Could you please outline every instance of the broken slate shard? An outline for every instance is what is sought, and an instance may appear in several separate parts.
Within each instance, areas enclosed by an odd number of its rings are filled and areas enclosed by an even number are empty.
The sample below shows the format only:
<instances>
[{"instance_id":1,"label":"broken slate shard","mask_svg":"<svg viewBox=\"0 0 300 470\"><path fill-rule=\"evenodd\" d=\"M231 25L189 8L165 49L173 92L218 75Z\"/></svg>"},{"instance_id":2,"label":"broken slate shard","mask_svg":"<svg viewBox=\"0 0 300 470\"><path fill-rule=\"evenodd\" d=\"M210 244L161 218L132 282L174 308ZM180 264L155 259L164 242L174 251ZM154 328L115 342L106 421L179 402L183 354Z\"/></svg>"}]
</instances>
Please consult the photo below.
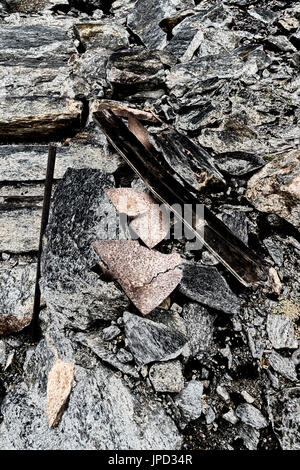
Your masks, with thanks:
<instances>
[{"instance_id":1,"label":"broken slate shard","mask_svg":"<svg viewBox=\"0 0 300 470\"><path fill-rule=\"evenodd\" d=\"M162 19L175 13L180 9L192 8L195 6L193 0L138 0L135 4L132 12L128 15L127 22L128 26L137 34L145 45L150 49L161 49L167 44L167 35L161 28L159 24Z\"/></svg>"},{"instance_id":2,"label":"broken slate shard","mask_svg":"<svg viewBox=\"0 0 300 470\"><path fill-rule=\"evenodd\" d=\"M165 71L159 53L155 51L148 51L140 47L136 47L125 51L114 52L110 57L107 69L107 79L112 85L114 89L114 94L120 98L139 92L143 92L151 90L157 90L164 87Z\"/></svg>"},{"instance_id":3,"label":"broken slate shard","mask_svg":"<svg viewBox=\"0 0 300 470\"><path fill-rule=\"evenodd\" d=\"M142 313L146 315L160 304L175 288L179 283L182 277L182 272L178 267L181 263L181 258L179 254L163 254L140 245L138 241L124 240L101 240L93 243L93 247L112 276L121 286L129 298Z\"/></svg>"},{"instance_id":4,"label":"broken slate shard","mask_svg":"<svg viewBox=\"0 0 300 470\"><path fill-rule=\"evenodd\" d=\"M292 359L283 356L273 350L271 354L267 356L270 365L274 370L287 379L291 381L297 381L297 375L295 365Z\"/></svg>"},{"instance_id":5,"label":"broken slate shard","mask_svg":"<svg viewBox=\"0 0 300 470\"><path fill-rule=\"evenodd\" d=\"M47 408L46 412L48 419L49 426L52 427L57 426L60 420L71 390L73 381L75 368L73 364L65 362L59 359L56 359L48 375L47 394Z\"/></svg>"},{"instance_id":6,"label":"broken slate shard","mask_svg":"<svg viewBox=\"0 0 300 470\"><path fill-rule=\"evenodd\" d=\"M183 348L187 341L186 337L177 329L165 325L151 320L146 319L134 314L127 312L125 312L123 316L126 336L128 340L129 347L133 355L135 360L138 365L144 365L156 361L167 361L178 357L181 353Z\"/></svg>"},{"instance_id":7,"label":"broken slate shard","mask_svg":"<svg viewBox=\"0 0 300 470\"><path fill-rule=\"evenodd\" d=\"M160 210L158 203L148 194L140 190L129 188L118 188L106 190L106 193L119 213L124 213L133 218L129 225L144 243L148 248L152 248L165 238L169 230L169 219L164 212Z\"/></svg>"},{"instance_id":8,"label":"broken slate shard","mask_svg":"<svg viewBox=\"0 0 300 470\"><path fill-rule=\"evenodd\" d=\"M182 316L186 325L187 333L188 340L189 352L192 357L197 356L198 352L208 351L212 344L214 329L214 322L215 316L208 312L206 308L196 303L190 303L185 305L183 309Z\"/></svg>"},{"instance_id":9,"label":"broken slate shard","mask_svg":"<svg viewBox=\"0 0 300 470\"><path fill-rule=\"evenodd\" d=\"M217 168L214 159L210 156L208 152L199 145L195 145L194 142L183 134L170 128L159 134L152 134L150 140L158 151L160 151L171 171L175 172L192 191L198 191L209 184L209 182L224 182L224 178Z\"/></svg>"},{"instance_id":10,"label":"broken slate shard","mask_svg":"<svg viewBox=\"0 0 300 470\"><path fill-rule=\"evenodd\" d=\"M239 312L241 307L241 303L238 297L232 292L227 283L216 268L212 266L203 266L198 263L193 264L186 264L184 267L182 280L179 288L180 292L190 299L217 310L230 314L235 314Z\"/></svg>"},{"instance_id":11,"label":"broken slate shard","mask_svg":"<svg viewBox=\"0 0 300 470\"><path fill-rule=\"evenodd\" d=\"M183 427L185 427L187 423L200 417L202 410L202 403L203 385L200 381L196 380L191 380L177 396L175 400L176 403L179 408L183 422Z\"/></svg>"},{"instance_id":12,"label":"broken slate shard","mask_svg":"<svg viewBox=\"0 0 300 470\"><path fill-rule=\"evenodd\" d=\"M257 409L257 408L250 404L242 404L237 407L236 411L236 415L241 421L249 426L253 427L257 429L261 429L265 427L267 427L268 424L266 419L263 415L260 410Z\"/></svg>"},{"instance_id":13,"label":"broken slate shard","mask_svg":"<svg viewBox=\"0 0 300 470\"><path fill-rule=\"evenodd\" d=\"M106 49L113 51L119 48L129 47L128 37L129 39L129 34L125 27L121 26L114 21L109 20L105 20L97 23L82 23L74 25L74 31L76 36L84 47L86 49Z\"/></svg>"},{"instance_id":14,"label":"broken slate shard","mask_svg":"<svg viewBox=\"0 0 300 470\"><path fill-rule=\"evenodd\" d=\"M241 152L225 152L217 155L215 162L217 166L222 172L227 173L233 176L241 176L258 169L265 165L265 161L260 157L254 154L240 151Z\"/></svg>"}]
</instances>

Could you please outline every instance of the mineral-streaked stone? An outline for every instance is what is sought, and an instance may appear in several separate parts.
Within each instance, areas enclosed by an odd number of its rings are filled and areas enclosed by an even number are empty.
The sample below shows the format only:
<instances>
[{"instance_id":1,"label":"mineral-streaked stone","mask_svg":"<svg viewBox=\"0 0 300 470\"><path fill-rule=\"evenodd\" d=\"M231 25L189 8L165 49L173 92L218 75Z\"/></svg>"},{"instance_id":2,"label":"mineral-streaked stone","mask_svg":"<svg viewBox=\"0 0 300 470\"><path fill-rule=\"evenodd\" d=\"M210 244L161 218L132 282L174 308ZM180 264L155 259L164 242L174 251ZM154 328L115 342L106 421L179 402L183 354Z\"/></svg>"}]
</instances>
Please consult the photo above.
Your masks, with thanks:
<instances>
[{"instance_id":1,"label":"mineral-streaked stone","mask_svg":"<svg viewBox=\"0 0 300 470\"><path fill-rule=\"evenodd\" d=\"M190 299L210 307L230 314L234 314L239 312L241 303L238 297L233 294L224 278L223 278L215 267L207 266L203 266L198 263L193 264L186 264L184 268L182 280L179 287L179 290Z\"/></svg>"},{"instance_id":2,"label":"mineral-streaked stone","mask_svg":"<svg viewBox=\"0 0 300 470\"><path fill-rule=\"evenodd\" d=\"M4 100L0 99L0 138L2 141L22 139L47 138L54 134L57 135L62 132L73 131L80 128L82 104L78 101L61 97L47 96L38 96L33 98L27 97L16 98L7 96Z\"/></svg>"},{"instance_id":3,"label":"mineral-streaked stone","mask_svg":"<svg viewBox=\"0 0 300 470\"><path fill-rule=\"evenodd\" d=\"M52 64L57 68L64 67L70 56L74 51L74 47L72 42L64 30L57 27L41 25L21 26L2 25L0 33L0 41L2 45L0 53L0 65L11 66L17 65L20 66L24 65L28 67L37 66L40 68L47 67Z\"/></svg>"},{"instance_id":4,"label":"mineral-streaked stone","mask_svg":"<svg viewBox=\"0 0 300 470\"><path fill-rule=\"evenodd\" d=\"M300 152L296 150L276 158L265 166L262 170L253 176L248 183L248 189L246 195L247 199L259 210L265 212L273 213L285 219L299 229L300 229L300 160Z\"/></svg>"},{"instance_id":5,"label":"mineral-streaked stone","mask_svg":"<svg viewBox=\"0 0 300 470\"><path fill-rule=\"evenodd\" d=\"M220 216L225 225L227 225L231 231L247 245L248 245L248 221L246 213L238 210L234 210L229 213L224 213Z\"/></svg>"},{"instance_id":6,"label":"mineral-streaked stone","mask_svg":"<svg viewBox=\"0 0 300 470\"><path fill-rule=\"evenodd\" d=\"M92 269L97 263L97 258L91 246L92 242L99 238L105 239L116 235L116 213L104 191L113 185L112 178L99 170L89 169L73 170L69 169L58 186L53 199L51 216L48 224L42 258L42 269L41 288L48 307L50 316L63 328L67 325L84 330L97 319L112 319L119 315L120 310L124 309L128 306L128 301L118 287L112 282L104 282Z\"/></svg>"},{"instance_id":7,"label":"mineral-streaked stone","mask_svg":"<svg viewBox=\"0 0 300 470\"><path fill-rule=\"evenodd\" d=\"M159 364L157 363L151 366L149 372L149 376L152 384L156 392L169 392L174 393L179 392L183 389L184 385L184 378L182 372L182 366L180 361L176 360L168 362Z\"/></svg>"},{"instance_id":8,"label":"mineral-streaked stone","mask_svg":"<svg viewBox=\"0 0 300 470\"><path fill-rule=\"evenodd\" d=\"M290 318L281 315L275 314L269 314L267 320L267 329L268 335L273 347L276 349L286 348L293 349L298 349L298 342L295 334L295 330L292 322Z\"/></svg>"},{"instance_id":9,"label":"mineral-streaked stone","mask_svg":"<svg viewBox=\"0 0 300 470\"><path fill-rule=\"evenodd\" d=\"M68 363L58 359L56 359L48 375L47 394L47 408L46 412L48 419L49 426L52 427L57 426L60 420L71 390L73 381L75 368L74 364Z\"/></svg>"},{"instance_id":10,"label":"mineral-streaked stone","mask_svg":"<svg viewBox=\"0 0 300 470\"><path fill-rule=\"evenodd\" d=\"M5 145L0 147L0 181L9 182L14 181L18 182L23 181L45 181L48 152L48 146L14 145ZM61 179L68 168L92 168L110 170L115 170L119 159L115 159L116 163L113 165L113 157L108 158L104 153L105 149L98 148L88 145L77 145L68 147L58 147L57 152L54 176L55 179Z\"/></svg>"},{"instance_id":11,"label":"mineral-streaked stone","mask_svg":"<svg viewBox=\"0 0 300 470\"><path fill-rule=\"evenodd\" d=\"M138 241L126 240L101 240L93 243L93 247L101 259L101 263L104 263L113 278L121 285L125 292L139 310L145 315L158 306L175 288L179 283L182 276L182 272L178 267L181 262L180 254L163 254L157 251L151 250L140 245Z\"/></svg>"},{"instance_id":12,"label":"mineral-streaked stone","mask_svg":"<svg viewBox=\"0 0 300 470\"><path fill-rule=\"evenodd\" d=\"M257 408L250 404L240 404L236 409L236 414L239 419L244 423L248 425L257 429L263 429L261 428L267 427L268 423L266 419L263 415L260 410L257 409Z\"/></svg>"},{"instance_id":13,"label":"mineral-streaked stone","mask_svg":"<svg viewBox=\"0 0 300 470\"><path fill-rule=\"evenodd\" d=\"M160 28L159 24L162 19L175 13L177 9L194 7L194 0L138 0L135 5L133 11L128 15L127 22L128 26L138 35L146 46L150 49L161 49L166 45L167 39L166 41L167 36L165 32Z\"/></svg>"},{"instance_id":14,"label":"mineral-streaked stone","mask_svg":"<svg viewBox=\"0 0 300 470\"><path fill-rule=\"evenodd\" d=\"M167 361L175 358L181 354L183 348L187 341L184 335L177 330L166 326L160 323L153 322L152 320L145 319L125 311L123 316L125 327L125 333L128 341L129 347L138 365L142 365L156 361Z\"/></svg>"},{"instance_id":15,"label":"mineral-streaked stone","mask_svg":"<svg viewBox=\"0 0 300 470\"><path fill-rule=\"evenodd\" d=\"M20 209L20 210L0 212L0 251L4 251L14 253L24 253L38 250L39 241L41 210L39 209Z\"/></svg>"},{"instance_id":16,"label":"mineral-streaked stone","mask_svg":"<svg viewBox=\"0 0 300 470\"><path fill-rule=\"evenodd\" d=\"M13 266L8 263L4 262L0 264L0 334L9 334L20 330L29 324L32 314L35 281L36 275L36 263L26 264L21 264Z\"/></svg>"},{"instance_id":17,"label":"mineral-streaked stone","mask_svg":"<svg viewBox=\"0 0 300 470\"><path fill-rule=\"evenodd\" d=\"M205 351L209 350L212 340L214 329L213 323L215 317L206 310L205 307L195 303L191 303L184 306L182 316L186 324L188 343L189 348L191 356L195 356L201 351Z\"/></svg>"},{"instance_id":18,"label":"mineral-streaked stone","mask_svg":"<svg viewBox=\"0 0 300 470\"><path fill-rule=\"evenodd\" d=\"M139 378L139 375L135 367L127 364L120 360L117 355L110 350L108 344L101 337L101 332L96 332L98 333L88 334L79 333L75 336L75 340L80 342L88 347L103 361L109 364L116 369L122 372L135 378Z\"/></svg>"},{"instance_id":19,"label":"mineral-streaked stone","mask_svg":"<svg viewBox=\"0 0 300 470\"><path fill-rule=\"evenodd\" d=\"M92 49L96 49L103 48L111 50L115 50L119 48L126 47L129 45L128 39L129 35L125 27L121 26L114 21L107 20L105 21L101 21L97 23L83 23L75 25L74 29L77 36L85 48Z\"/></svg>"},{"instance_id":20,"label":"mineral-streaked stone","mask_svg":"<svg viewBox=\"0 0 300 470\"><path fill-rule=\"evenodd\" d=\"M180 410L182 418L185 424L200 417L202 410L202 402L201 400L203 392L203 384L199 381L195 380L191 380L178 395L175 400L176 403Z\"/></svg>"},{"instance_id":21,"label":"mineral-streaked stone","mask_svg":"<svg viewBox=\"0 0 300 470\"><path fill-rule=\"evenodd\" d=\"M292 359L285 357L281 356L281 355L274 351L273 350L271 354L267 356L268 361L273 369L288 380L295 381L297 380L297 375L295 365Z\"/></svg>"},{"instance_id":22,"label":"mineral-streaked stone","mask_svg":"<svg viewBox=\"0 0 300 470\"><path fill-rule=\"evenodd\" d=\"M172 68L166 78L166 84L170 92L175 94L177 96L182 96L188 89L194 86L200 86L201 82L218 78L219 80L228 78L235 79L239 78L244 73L245 65L241 58L234 54L228 54L212 55L201 58L195 59L185 63L176 65Z\"/></svg>"},{"instance_id":23,"label":"mineral-streaked stone","mask_svg":"<svg viewBox=\"0 0 300 470\"><path fill-rule=\"evenodd\" d=\"M114 91L120 95L120 97L141 91L156 90L163 86L165 74L164 68L160 56L159 52L148 51L142 48L133 48L127 50L113 53L110 58L107 71L107 80L113 85Z\"/></svg>"}]
</instances>

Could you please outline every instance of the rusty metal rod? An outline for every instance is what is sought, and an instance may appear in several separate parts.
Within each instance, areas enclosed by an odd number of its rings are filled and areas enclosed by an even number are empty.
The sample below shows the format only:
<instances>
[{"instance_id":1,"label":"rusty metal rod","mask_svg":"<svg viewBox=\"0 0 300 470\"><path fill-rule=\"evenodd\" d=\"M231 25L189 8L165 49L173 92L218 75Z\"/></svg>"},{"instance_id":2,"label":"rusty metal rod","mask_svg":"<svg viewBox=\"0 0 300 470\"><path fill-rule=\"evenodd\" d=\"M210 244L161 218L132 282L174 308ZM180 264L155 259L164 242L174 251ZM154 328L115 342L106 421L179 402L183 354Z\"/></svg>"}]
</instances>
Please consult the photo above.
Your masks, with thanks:
<instances>
[{"instance_id":1,"label":"rusty metal rod","mask_svg":"<svg viewBox=\"0 0 300 470\"><path fill-rule=\"evenodd\" d=\"M39 245L38 259L37 266L36 277L35 290L32 319L31 324L32 336L34 341L38 340L39 332L39 323L40 303L41 295L39 283L40 278L41 274L41 257L43 241L43 237L47 226L49 216L54 173L56 157L56 146L52 144L49 145L47 166L45 183L43 203L41 223Z\"/></svg>"}]
</instances>

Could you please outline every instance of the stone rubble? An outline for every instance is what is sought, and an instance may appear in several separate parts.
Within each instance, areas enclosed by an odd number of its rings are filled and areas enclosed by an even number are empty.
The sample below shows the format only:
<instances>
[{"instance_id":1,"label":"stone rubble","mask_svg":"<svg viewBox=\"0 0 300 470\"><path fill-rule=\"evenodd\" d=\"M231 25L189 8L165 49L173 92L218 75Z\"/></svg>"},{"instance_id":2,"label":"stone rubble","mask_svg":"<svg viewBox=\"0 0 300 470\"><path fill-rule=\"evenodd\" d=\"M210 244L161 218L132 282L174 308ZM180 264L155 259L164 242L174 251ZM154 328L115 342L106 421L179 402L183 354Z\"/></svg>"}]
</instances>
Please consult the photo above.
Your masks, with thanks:
<instances>
[{"instance_id":1,"label":"stone rubble","mask_svg":"<svg viewBox=\"0 0 300 470\"><path fill-rule=\"evenodd\" d=\"M300 309L299 286L299 79L300 3L280 0L119 0L104 2L97 0L8 0L0 2L0 283L0 450L189 450L299 450L299 383ZM157 237L148 243L158 254L183 261L183 279L161 297L144 319L121 287L100 264L92 245L97 240L117 240L123 227L114 224L117 212L106 191L135 190L145 192L145 187L118 156L91 117L106 102L111 106L131 108L146 127L152 145L164 151L162 157L168 168L242 240L270 265L274 292L261 285L252 291L238 284L207 250L187 251L185 239L176 240ZM31 317L48 146L52 140L57 146L54 192L49 224L43 242L40 327L39 341L34 344L27 326ZM172 139L177 139L191 154L170 152ZM52 376L56 367L69 373ZM214 174L203 185L203 173ZM141 231L139 243L146 240ZM167 124L171 141L166 136Z\"/></svg>"}]
</instances>

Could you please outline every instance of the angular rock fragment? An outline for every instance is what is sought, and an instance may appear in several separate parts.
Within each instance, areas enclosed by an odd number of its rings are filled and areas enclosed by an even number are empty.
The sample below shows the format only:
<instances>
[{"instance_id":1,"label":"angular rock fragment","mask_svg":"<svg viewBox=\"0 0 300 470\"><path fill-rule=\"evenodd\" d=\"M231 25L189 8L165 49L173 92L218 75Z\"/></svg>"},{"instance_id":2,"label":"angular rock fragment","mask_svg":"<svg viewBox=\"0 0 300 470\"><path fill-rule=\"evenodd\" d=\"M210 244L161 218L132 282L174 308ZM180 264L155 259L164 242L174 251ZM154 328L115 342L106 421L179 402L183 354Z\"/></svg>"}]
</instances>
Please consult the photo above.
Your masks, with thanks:
<instances>
[{"instance_id":1,"label":"angular rock fragment","mask_svg":"<svg viewBox=\"0 0 300 470\"><path fill-rule=\"evenodd\" d=\"M57 327L68 327L84 330L97 319L112 319L119 315L120 310L125 309L128 305L128 301L123 293L114 283L103 281L93 270L97 262L97 258L91 246L92 242L99 238L105 239L116 236L116 215L115 210L105 193L105 189L113 187L113 181L111 177L99 170L91 169L73 170L69 169L58 186L53 199L51 216L47 228L42 259L42 266L41 289L47 304L50 316Z\"/></svg>"},{"instance_id":2,"label":"angular rock fragment","mask_svg":"<svg viewBox=\"0 0 300 470\"><path fill-rule=\"evenodd\" d=\"M231 314L239 313L240 309L241 303L238 297L233 294L224 278L219 273L215 267L207 266L203 266L198 263L185 265L181 283L179 287L180 292L192 300L220 311Z\"/></svg>"},{"instance_id":3,"label":"angular rock fragment","mask_svg":"<svg viewBox=\"0 0 300 470\"><path fill-rule=\"evenodd\" d=\"M196 419L200 417L202 412L202 402L201 400L203 392L203 384L199 381L195 380L191 380L177 396L175 401L180 410L181 415L184 423L184 426L191 421Z\"/></svg>"},{"instance_id":4,"label":"angular rock fragment","mask_svg":"<svg viewBox=\"0 0 300 470\"><path fill-rule=\"evenodd\" d=\"M283 357L283 356L274 351L272 351L272 352L267 358L270 365L274 370L287 379L292 381L296 381L297 379L297 375L295 365L291 358Z\"/></svg>"},{"instance_id":5,"label":"angular rock fragment","mask_svg":"<svg viewBox=\"0 0 300 470\"><path fill-rule=\"evenodd\" d=\"M46 139L54 135L56 136L67 131L71 132L80 129L82 104L78 101L54 96L38 96L33 98L27 97L16 98L14 97L7 97L3 100L0 99L0 139L5 142L12 140L38 139L39 138Z\"/></svg>"},{"instance_id":6,"label":"angular rock fragment","mask_svg":"<svg viewBox=\"0 0 300 470\"><path fill-rule=\"evenodd\" d=\"M226 153L219 154L216 158L216 164L220 170L231 175L236 176L240 176L248 173L258 169L265 165L265 161L260 157L254 154L249 153L245 152L224 152Z\"/></svg>"},{"instance_id":7,"label":"angular rock fragment","mask_svg":"<svg viewBox=\"0 0 300 470\"><path fill-rule=\"evenodd\" d=\"M104 48L113 51L119 48L126 47L129 45L128 39L129 35L126 28L113 21L107 20L96 23L84 23L76 24L74 28L76 36L77 36L83 46L87 49L95 49Z\"/></svg>"},{"instance_id":8,"label":"angular rock fragment","mask_svg":"<svg viewBox=\"0 0 300 470\"><path fill-rule=\"evenodd\" d=\"M151 90L157 90L164 85L165 72L160 56L159 52L153 51L148 51L142 48L133 48L126 51L115 52L111 56L108 64L107 73L107 80L112 84L115 93L120 97L128 96L128 95Z\"/></svg>"},{"instance_id":9,"label":"angular rock fragment","mask_svg":"<svg viewBox=\"0 0 300 470\"><path fill-rule=\"evenodd\" d=\"M148 248L152 248L165 238L169 230L169 219L160 208L157 202L147 193L135 189L127 188L119 188L115 189L109 189L106 192L118 212L127 214L130 217L135 217L130 223L130 226L146 245Z\"/></svg>"},{"instance_id":10,"label":"angular rock fragment","mask_svg":"<svg viewBox=\"0 0 300 470\"><path fill-rule=\"evenodd\" d=\"M52 427L57 426L60 420L71 390L73 381L75 368L74 364L68 363L58 359L56 359L48 375L47 394L47 408L46 412L48 419L49 426Z\"/></svg>"},{"instance_id":11,"label":"angular rock fragment","mask_svg":"<svg viewBox=\"0 0 300 470\"><path fill-rule=\"evenodd\" d=\"M135 4L133 11L128 15L127 22L128 26L138 35L146 46L150 49L162 49L166 44L167 35L159 26L160 21L165 17L170 16L178 10L184 8L189 8L194 6L194 0L172 0L174 1L166 0L138 0Z\"/></svg>"},{"instance_id":12,"label":"angular rock fragment","mask_svg":"<svg viewBox=\"0 0 300 470\"><path fill-rule=\"evenodd\" d=\"M246 195L247 199L260 211L273 213L285 219L300 230L300 152L296 150L278 157L269 163L259 172L252 177L248 183L248 189Z\"/></svg>"},{"instance_id":13,"label":"angular rock fragment","mask_svg":"<svg viewBox=\"0 0 300 470\"><path fill-rule=\"evenodd\" d=\"M123 361L114 353L110 349L107 342L101 338L100 332L97 333L89 334L85 334L79 333L75 336L75 340L78 341L88 347L103 361L109 364L116 369L126 374L135 378L139 378L139 374L134 366L126 364L127 361Z\"/></svg>"},{"instance_id":14,"label":"angular rock fragment","mask_svg":"<svg viewBox=\"0 0 300 470\"><path fill-rule=\"evenodd\" d=\"M166 255L141 246L137 241L125 240L106 240L93 242L93 247L107 267L112 276L122 287L127 295L141 312L145 315L151 311L161 303L175 288L179 283L182 277L182 272L178 267L181 262L180 255L176 254Z\"/></svg>"},{"instance_id":15,"label":"angular rock fragment","mask_svg":"<svg viewBox=\"0 0 300 470\"><path fill-rule=\"evenodd\" d=\"M189 88L201 86L201 82L216 79L237 79L243 75L246 66L242 59L238 55L226 53L227 54L212 55L200 58L181 64L173 66L166 78L166 84L170 92L179 97L183 95Z\"/></svg>"},{"instance_id":16,"label":"angular rock fragment","mask_svg":"<svg viewBox=\"0 0 300 470\"><path fill-rule=\"evenodd\" d=\"M12 266L8 263L0 263L0 335L13 333L19 331L29 324L31 320L33 307L36 272L36 264L34 263Z\"/></svg>"},{"instance_id":17,"label":"angular rock fragment","mask_svg":"<svg viewBox=\"0 0 300 470\"><path fill-rule=\"evenodd\" d=\"M206 150L194 144L194 142L182 134L173 129L169 129L159 134L152 134L150 140L154 145L157 150L161 152L166 162L173 171L187 184L194 190L198 191L212 182L224 182L223 176L218 170L213 159Z\"/></svg>"},{"instance_id":18,"label":"angular rock fragment","mask_svg":"<svg viewBox=\"0 0 300 470\"><path fill-rule=\"evenodd\" d=\"M265 427L267 427L268 423L266 419L261 412L257 408L250 404L240 404L236 409L236 414L239 419L244 423L248 425L257 429L261 429Z\"/></svg>"},{"instance_id":19,"label":"angular rock fragment","mask_svg":"<svg viewBox=\"0 0 300 470\"><path fill-rule=\"evenodd\" d=\"M213 324L215 317L206 310L205 307L195 303L191 303L184 306L182 316L186 324L187 336L188 340L188 344L191 356L196 356L201 351L208 351L211 345L213 336L214 328Z\"/></svg>"},{"instance_id":20,"label":"angular rock fragment","mask_svg":"<svg viewBox=\"0 0 300 470\"><path fill-rule=\"evenodd\" d=\"M168 327L160 323L145 319L125 311L124 316L125 331L129 346L137 364L142 365L156 361L167 361L175 358L181 354L183 348L187 341L186 337L176 329Z\"/></svg>"},{"instance_id":21,"label":"angular rock fragment","mask_svg":"<svg viewBox=\"0 0 300 470\"><path fill-rule=\"evenodd\" d=\"M248 14L254 18L266 24L271 23L276 19L277 15L277 14L270 10L262 8L252 8L248 10L247 9Z\"/></svg>"},{"instance_id":22,"label":"angular rock fragment","mask_svg":"<svg viewBox=\"0 0 300 470\"><path fill-rule=\"evenodd\" d=\"M245 245L248 245L248 220L245 212L234 210L230 213L226 213L226 212L221 215L221 218L224 223L239 239L243 241Z\"/></svg>"},{"instance_id":23,"label":"angular rock fragment","mask_svg":"<svg viewBox=\"0 0 300 470\"><path fill-rule=\"evenodd\" d=\"M167 362L161 364L155 363L157 364L152 365L149 371L149 376L152 384L156 392L167 392L174 393L179 392L183 389L184 385L184 378L182 372L182 366L179 360Z\"/></svg>"},{"instance_id":24,"label":"angular rock fragment","mask_svg":"<svg viewBox=\"0 0 300 470\"><path fill-rule=\"evenodd\" d=\"M275 314L269 314L267 320L267 329L268 335L273 347L276 349L286 348L291 349L298 349L298 342L295 333L294 327L292 322L290 318L281 315Z\"/></svg>"}]
</instances>

